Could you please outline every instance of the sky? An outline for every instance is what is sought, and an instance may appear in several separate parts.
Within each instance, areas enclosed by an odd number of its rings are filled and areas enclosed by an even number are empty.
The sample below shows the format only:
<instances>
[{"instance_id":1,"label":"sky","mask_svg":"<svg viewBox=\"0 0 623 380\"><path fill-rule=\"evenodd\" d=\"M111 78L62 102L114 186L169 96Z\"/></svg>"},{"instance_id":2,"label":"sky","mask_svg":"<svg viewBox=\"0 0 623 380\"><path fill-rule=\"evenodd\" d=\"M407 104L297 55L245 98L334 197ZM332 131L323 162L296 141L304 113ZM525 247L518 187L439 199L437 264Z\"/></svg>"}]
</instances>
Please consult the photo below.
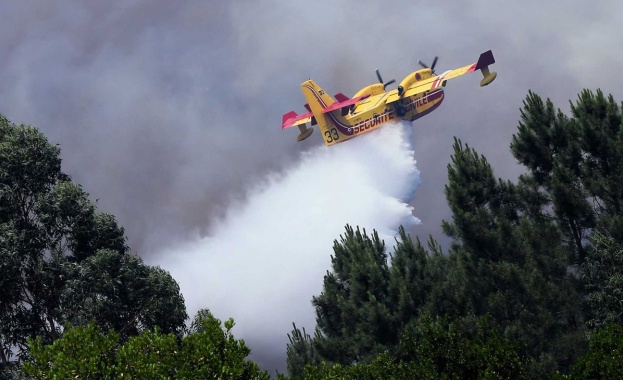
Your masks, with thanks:
<instances>
[{"instance_id":1,"label":"sky","mask_svg":"<svg viewBox=\"0 0 623 380\"><path fill-rule=\"evenodd\" d=\"M176 2L159 0L63 1L2 1L0 10L0 112L14 123L34 125L62 149L63 169L88 192L101 210L114 214L125 229L131 249L151 264L170 266L170 256L210 245L221 237L226 227L240 221L271 185L300 171L302 161L327 154L317 133L303 143L295 143L296 130L281 131L281 115L291 110L302 112L304 100L298 85L310 77L330 93L341 92L349 96L376 80L374 69L380 69L385 80L402 78L417 68L418 59L429 62L439 55L438 72L475 62L481 52L492 49L498 78L491 85L480 89L478 73L448 82L444 103L437 111L413 123L408 149L396 141L393 154L411 150L419 172L417 193L406 202L421 223L410 226L411 234L426 239L429 233L446 244L439 225L451 216L443 193L455 135L487 157L498 177L515 180L522 170L508 151L511 137L516 130L522 100L531 89L565 111L583 88L600 89L623 100L619 71L623 64L622 2L493 2L476 0L433 2L399 0L394 2L322 0L303 2L287 0L190 1ZM271 369L284 349L279 346L272 360L268 353L260 359ZM384 187L382 193L402 201L404 197ZM327 160L327 170L337 170L338 162ZM380 135L366 138L366 144L382 139ZM354 221L337 219L338 227ZM388 226L401 219L398 211ZM183 260L171 273L187 265ZM331 252L328 245L325 264Z\"/></svg>"}]
</instances>

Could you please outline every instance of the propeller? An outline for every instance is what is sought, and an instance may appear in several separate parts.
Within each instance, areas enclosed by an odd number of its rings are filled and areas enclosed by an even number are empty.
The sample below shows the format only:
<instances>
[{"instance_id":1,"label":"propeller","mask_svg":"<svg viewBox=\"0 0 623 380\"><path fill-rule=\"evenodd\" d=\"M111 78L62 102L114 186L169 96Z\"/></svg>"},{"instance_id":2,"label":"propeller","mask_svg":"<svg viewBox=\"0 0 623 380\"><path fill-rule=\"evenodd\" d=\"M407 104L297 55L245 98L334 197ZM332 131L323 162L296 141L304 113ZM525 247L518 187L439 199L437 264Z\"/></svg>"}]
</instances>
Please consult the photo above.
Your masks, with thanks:
<instances>
[{"instance_id":1,"label":"propeller","mask_svg":"<svg viewBox=\"0 0 623 380\"><path fill-rule=\"evenodd\" d=\"M431 66L430 67L432 73L434 74L434 69L436 65L438 58L437 56L436 56L433 61ZM425 68L429 68L429 66L428 66L420 60L418 60L418 62L421 66Z\"/></svg>"},{"instance_id":2,"label":"propeller","mask_svg":"<svg viewBox=\"0 0 623 380\"><path fill-rule=\"evenodd\" d=\"M389 81L386 83L383 82L379 69L376 69L376 74L379 81L379 82L383 84L384 89L389 85L395 82L395 79L393 79Z\"/></svg>"}]
</instances>

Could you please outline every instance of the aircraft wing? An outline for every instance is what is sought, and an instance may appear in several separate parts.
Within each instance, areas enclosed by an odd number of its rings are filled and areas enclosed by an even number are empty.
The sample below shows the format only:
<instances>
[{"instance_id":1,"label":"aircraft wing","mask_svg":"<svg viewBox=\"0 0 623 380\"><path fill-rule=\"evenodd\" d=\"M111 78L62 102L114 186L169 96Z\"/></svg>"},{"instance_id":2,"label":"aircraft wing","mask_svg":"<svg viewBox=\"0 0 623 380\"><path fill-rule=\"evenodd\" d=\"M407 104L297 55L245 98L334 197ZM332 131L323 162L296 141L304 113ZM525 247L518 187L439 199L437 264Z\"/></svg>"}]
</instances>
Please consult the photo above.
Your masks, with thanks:
<instances>
[{"instance_id":1,"label":"aircraft wing","mask_svg":"<svg viewBox=\"0 0 623 380\"><path fill-rule=\"evenodd\" d=\"M422 81L416 82L403 93L402 96L398 96L397 92L388 98L387 103L400 99L402 97L408 97L431 90L436 89L444 85L445 81L449 80L480 69L485 68L489 65L495 63L495 60L491 50L490 50L481 54L477 62L452 70L448 70L440 75L432 77Z\"/></svg>"},{"instance_id":2,"label":"aircraft wing","mask_svg":"<svg viewBox=\"0 0 623 380\"><path fill-rule=\"evenodd\" d=\"M310 112L302 115L298 115L295 111L291 111L283 115L282 124L282 129L284 129L296 126L307 123L312 121L313 114Z\"/></svg>"}]
</instances>

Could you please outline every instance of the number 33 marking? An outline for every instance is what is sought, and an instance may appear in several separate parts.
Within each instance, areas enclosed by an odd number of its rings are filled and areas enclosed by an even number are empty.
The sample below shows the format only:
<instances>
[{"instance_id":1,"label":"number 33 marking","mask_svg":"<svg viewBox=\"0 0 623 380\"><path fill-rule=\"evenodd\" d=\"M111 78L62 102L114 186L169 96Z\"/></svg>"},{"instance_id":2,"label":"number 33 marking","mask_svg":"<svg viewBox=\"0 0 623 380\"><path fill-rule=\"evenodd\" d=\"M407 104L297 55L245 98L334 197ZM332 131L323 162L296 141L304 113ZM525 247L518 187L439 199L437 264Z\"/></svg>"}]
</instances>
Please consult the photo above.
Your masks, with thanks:
<instances>
[{"instance_id":1,"label":"number 33 marking","mask_svg":"<svg viewBox=\"0 0 623 380\"><path fill-rule=\"evenodd\" d=\"M324 135L327 137L325 138L328 143L330 143L339 139L339 134L336 128L332 128L331 130L325 131Z\"/></svg>"}]
</instances>

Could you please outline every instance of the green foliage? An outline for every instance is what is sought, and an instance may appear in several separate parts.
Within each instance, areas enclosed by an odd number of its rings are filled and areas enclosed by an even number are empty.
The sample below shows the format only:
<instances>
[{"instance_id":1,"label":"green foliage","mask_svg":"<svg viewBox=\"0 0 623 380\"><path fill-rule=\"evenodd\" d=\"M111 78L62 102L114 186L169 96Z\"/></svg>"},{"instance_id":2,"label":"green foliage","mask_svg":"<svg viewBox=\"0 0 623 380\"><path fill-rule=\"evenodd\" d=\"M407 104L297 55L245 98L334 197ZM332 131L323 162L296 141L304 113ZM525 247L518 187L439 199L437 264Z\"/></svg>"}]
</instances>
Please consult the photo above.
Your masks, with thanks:
<instances>
[{"instance_id":1,"label":"green foliage","mask_svg":"<svg viewBox=\"0 0 623 380\"><path fill-rule=\"evenodd\" d=\"M180 353L181 367L178 373L179 378L208 378L219 377L223 379L246 379L253 378L268 379L269 375L263 371L254 363L246 360L250 352L243 340L236 340L231 333L234 323L233 318L226 321L223 328L220 321L209 314L208 319L202 319L203 328L201 332L192 334L184 338Z\"/></svg>"},{"instance_id":2,"label":"green foliage","mask_svg":"<svg viewBox=\"0 0 623 380\"><path fill-rule=\"evenodd\" d=\"M368 363L355 364L350 366L339 364L335 364L331 365L325 362L317 366L307 366L305 372L305 380L311 380L348 379L369 380L384 379L390 380L425 379L439 379L435 375L433 370L424 364L413 362L404 362L396 359L388 353L385 352L378 355Z\"/></svg>"},{"instance_id":3,"label":"green foliage","mask_svg":"<svg viewBox=\"0 0 623 380\"><path fill-rule=\"evenodd\" d=\"M137 334L143 329L159 326L163 331L181 333L186 314L179 288L169 274L159 268L146 267L139 258L130 254L125 243L124 231L112 215L98 212L86 193L61 170L60 149L48 142L45 136L32 127L11 125L6 118L0 116L0 283L2 290L0 297L0 363L7 364L15 352L25 353L26 339L40 336L44 345L61 336L62 326L68 322L86 325L93 319L106 328L114 328L126 336Z\"/></svg>"},{"instance_id":4,"label":"green foliage","mask_svg":"<svg viewBox=\"0 0 623 380\"><path fill-rule=\"evenodd\" d=\"M524 185L526 199L532 202L531 209L543 217L553 213L561 230L567 238L577 255L577 260L582 261L586 253L586 238L594 228L622 242L623 235L623 130L621 106L616 103L611 95L606 98L599 89L596 93L585 89L579 96L575 104L571 103L571 119L560 112L555 113L552 101L543 102L539 96L531 92L525 100L518 132L513 138L511 150L516 158L529 169L530 173L520 177L520 184Z\"/></svg>"},{"instance_id":5,"label":"green foliage","mask_svg":"<svg viewBox=\"0 0 623 380\"><path fill-rule=\"evenodd\" d=\"M325 275L323 292L312 300L317 313L317 330L312 344L321 357L334 363L349 364L371 360L376 354L396 348L403 328L419 314L419 310L426 304L435 282L445 277L445 260L437 244L431 239L428 246L435 253L431 256L418 239L415 243L401 227L389 265L384 243L375 231L369 236L364 232L346 225L346 234L333 244L332 271ZM302 339L297 350L303 352ZM294 342L289 347L294 348Z\"/></svg>"},{"instance_id":6,"label":"green foliage","mask_svg":"<svg viewBox=\"0 0 623 380\"><path fill-rule=\"evenodd\" d=\"M139 335L131 337L122 345L118 347L114 363L115 371L111 376L119 378L122 377L144 379L164 379L174 377L177 364L178 338L172 334L161 334L159 330L154 331L146 330Z\"/></svg>"},{"instance_id":7,"label":"green foliage","mask_svg":"<svg viewBox=\"0 0 623 380\"><path fill-rule=\"evenodd\" d=\"M428 251L423 247L418 238L415 243L401 226L391 258L389 289L390 306L395 318L395 328L399 331L415 317L419 315L420 310L426 302L429 295L436 282L440 280L439 272L435 272L433 262L443 257L440 251L434 251L434 256L430 257ZM433 250L437 248L436 243L431 239L428 246Z\"/></svg>"},{"instance_id":8,"label":"green foliage","mask_svg":"<svg viewBox=\"0 0 623 380\"><path fill-rule=\"evenodd\" d=\"M84 327L78 328L69 328L64 331L62 338L55 341L51 344L45 344L42 338L29 339L30 348L29 353L30 359L22 365L24 374L36 379L68 379L72 378L97 379L105 379L112 378L114 374L115 353L120 336L111 330L108 334L102 334L101 329L93 324Z\"/></svg>"},{"instance_id":9,"label":"green foliage","mask_svg":"<svg viewBox=\"0 0 623 380\"><path fill-rule=\"evenodd\" d=\"M494 180L493 170L484 157L477 154L475 150L455 140L452 164L448 166L449 180L446 192L453 215L452 223L444 221L444 230L455 239L453 254L459 257L458 262L462 263L466 284L463 288L463 309L479 315L488 315L504 329L506 335L519 340L525 344L527 352L533 361L533 373L547 373L559 368L567 370L583 341L582 331L581 297L576 279L566 270L569 250L561 244L562 238L556 224L545 218L533 215L528 207L523 204L521 194L523 189L506 181Z\"/></svg>"},{"instance_id":10,"label":"green foliage","mask_svg":"<svg viewBox=\"0 0 623 380\"><path fill-rule=\"evenodd\" d=\"M537 94L529 92L522 110L517 134L512 137L511 150L514 156L530 170L529 174L522 175L519 182L527 209L532 217L541 218L548 215L553 210L562 232L566 235L576 254L581 258L584 254L583 240L595 223L595 215L587 199L588 195L578 175L580 171L581 151L579 144L579 132L573 122L560 111L556 112L551 101L544 102Z\"/></svg>"},{"instance_id":11,"label":"green foliage","mask_svg":"<svg viewBox=\"0 0 623 380\"><path fill-rule=\"evenodd\" d=\"M518 132L513 138L511 149L515 157L529 169L529 173L520 177L519 184L523 210L534 220L553 220L561 235L558 245L574 253L568 260L581 275L588 308L582 318L592 327L598 327L613 321L620 321L621 279L620 247L623 237L623 121L621 105L615 102L611 95L607 97L599 90L595 92L583 90L575 103L571 103L571 117L567 117L559 109L556 113L550 100L543 102L537 94L529 93L525 101Z\"/></svg>"},{"instance_id":12,"label":"green foliage","mask_svg":"<svg viewBox=\"0 0 623 380\"><path fill-rule=\"evenodd\" d=\"M591 202L594 211L599 217L597 227L602 231L608 233L619 241L623 240L623 127L621 106L615 102L611 94L606 98L600 89L596 93L586 90L580 94L576 103L571 105L574 124L579 132L581 156L579 177L589 196L593 202Z\"/></svg>"},{"instance_id":13,"label":"green foliage","mask_svg":"<svg viewBox=\"0 0 623 380\"><path fill-rule=\"evenodd\" d=\"M289 343L287 344L286 357L287 370L290 377L294 379L303 379L305 374L305 368L308 364L314 366L320 364L320 358L315 349L310 335L306 333L305 328L300 331L293 322L293 330L288 336Z\"/></svg>"},{"instance_id":14,"label":"green foliage","mask_svg":"<svg viewBox=\"0 0 623 380\"><path fill-rule=\"evenodd\" d=\"M619 324L613 323L605 326L599 330L590 340L588 352L578 359L577 363L574 365L571 378L576 379L611 379L620 378L623 373L623 327Z\"/></svg>"},{"instance_id":15,"label":"green foliage","mask_svg":"<svg viewBox=\"0 0 623 380\"><path fill-rule=\"evenodd\" d=\"M510 378L517 379L526 377L526 358L522 355L523 345L519 342L505 337L497 326L484 317L477 319L468 317L452 323L446 318L433 318L429 316L424 316L412 324L402 337L400 347L400 352L404 360L422 363L433 369L434 377L439 378L459 379L472 378Z\"/></svg>"},{"instance_id":16,"label":"green foliage","mask_svg":"<svg viewBox=\"0 0 623 380\"><path fill-rule=\"evenodd\" d=\"M407 325L414 324L420 315L444 316L453 321L460 321L471 315L488 316L504 337L522 342L527 358L530 377L544 377L556 371L567 373L573 362L587 349L586 320L593 328L621 320L621 280L620 245L623 240L623 115L621 106L598 90L582 92L571 108L570 117L555 109L552 102L530 92L524 101L518 128L511 142L511 153L529 170L515 183L497 179L487 159L459 140L455 140L446 189L452 219L443 223L444 232L455 240L447 255L443 255L433 240L426 249L402 233L389 266L381 242L350 230L334 248L333 271L325 276L323 293L314 299L319 330L312 342L324 360L344 364L371 362L377 353L387 350L391 356L397 349L397 338Z\"/></svg>"},{"instance_id":17,"label":"green foliage","mask_svg":"<svg viewBox=\"0 0 623 380\"><path fill-rule=\"evenodd\" d=\"M388 305L389 275L385 245L376 232L370 237L358 230L346 225L346 234L338 241L334 242L332 261L333 272L327 272L324 278L324 290L319 296L313 297L312 304L316 307L317 321L317 331L314 341L321 356L339 363L348 364L361 361L397 343L399 334L393 328L393 322Z\"/></svg>"},{"instance_id":18,"label":"green foliage","mask_svg":"<svg viewBox=\"0 0 623 380\"><path fill-rule=\"evenodd\" d=\"M23 366L24 374L35 379L78 378L93 379L118 379L122 378L145 379L270 379L269 375L254 363L245 359L250 353L243 340L236 340L231 332L234 324L231 319L223 324L208 311L203 311L198 321L203 327L181 338L172 334L163 334L159 329L142 331L139 335L131 337L124 343L113 329L104 334L94 323L84 327L67 328L60 339L49 345L44 344L40 338L30 341L31 358Z\"/></svg>"},{"instance_id":19,"label":"green foliage","mask_svg":"<svg viewBox=\"0 0 623 380\"><path fill-rule=\"evenodd\" d=\"M587 301L589 308L589 326L596 328L613 323L623 324L623 243L611 237L596 233L591 238L591 246L585 261L581 268L582 279L587 292Z\"/></svg>"},{"instance_id":20,"label":"green foliage","mask_svg":"<svg viewBox=\"0 0 623 380\"><path fill-rule=\"evenodd\" d=\"M398 350L394 356L388 352L382 353L369 362L346 366L340 364L330 365L326 363L315 366L310 365L306 368L305 379L393 379L397 380L408 379L518 379L527 378L525 359L520 352L522 348L521 344L506 338L485 318L457 323L450 323L447 319L424 316L409 326L402 336Z\"/></svg>"},{"instance_id":21,"label":"green foliage","mask_svg":"<svg viewBox=\"0 0 623 380\"><path fill-rule=\"evenodd\" d=\"M108 249L101 249L96 254L89 257L79 264L70 263L65 266L68 278L61 295L61 307L64 319L75 325L84 325L94 319L97 324L107 329L111 328L126 336L136 335L144 328L151 328L157 325L165 334L170 332L181 334L186 315L183 299L180 295L179 286L167 272L157 267L148 267L136 256L124 254ZM73 307L80 304L79 308Z\"/></svg>"}]
</instances>

